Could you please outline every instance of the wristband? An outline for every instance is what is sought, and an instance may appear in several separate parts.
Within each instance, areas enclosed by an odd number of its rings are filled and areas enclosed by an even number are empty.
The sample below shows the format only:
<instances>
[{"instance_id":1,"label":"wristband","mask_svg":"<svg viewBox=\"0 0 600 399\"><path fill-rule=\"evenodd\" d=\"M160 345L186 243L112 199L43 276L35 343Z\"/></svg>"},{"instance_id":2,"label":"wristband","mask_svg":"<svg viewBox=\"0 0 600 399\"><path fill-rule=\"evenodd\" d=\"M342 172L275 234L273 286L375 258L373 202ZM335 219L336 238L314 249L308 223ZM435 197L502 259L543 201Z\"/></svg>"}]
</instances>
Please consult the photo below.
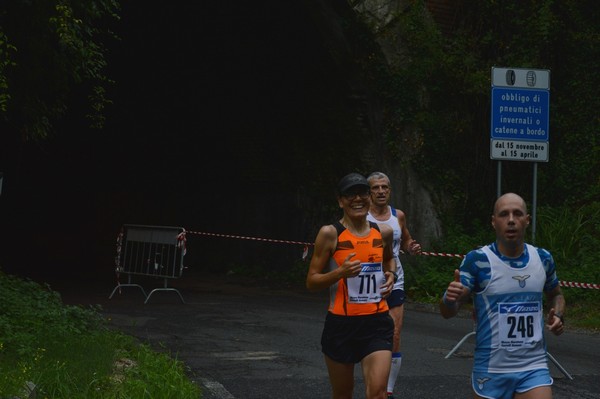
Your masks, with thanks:
<instances>
[{"instance_id":1,"label":"wristband","mask_svg":"<svg viewBox=\"0 0 600 399\"><path fill-rule=\"evenodd\" d=\"M456 306L456 301L451 301L447 300L447 291L445 291L443 296L442 301L443 302L445 306L449 307L453 307L452 308Z\"/></svg>"},{"instance_id":2,"label":"wristband","mask_svg":"<svg viewBox=\"0 0 600 399\"><path fill-rule=\"evenodd\" d=\"M557 311L554 315L554 316L559 318L562 324L564 324L564 318L562 313L558 312Z\"/></svg>"},{"instance_id":3,"label":"wristband","mask_svg":"<svg viewBox=\"0 0 600 399\"><path fill-rule=\"evenodd\" d=\"M399 278L397 272L392 272L394 279L394 284L396 284Z\"/></svg>"}]
</instances>

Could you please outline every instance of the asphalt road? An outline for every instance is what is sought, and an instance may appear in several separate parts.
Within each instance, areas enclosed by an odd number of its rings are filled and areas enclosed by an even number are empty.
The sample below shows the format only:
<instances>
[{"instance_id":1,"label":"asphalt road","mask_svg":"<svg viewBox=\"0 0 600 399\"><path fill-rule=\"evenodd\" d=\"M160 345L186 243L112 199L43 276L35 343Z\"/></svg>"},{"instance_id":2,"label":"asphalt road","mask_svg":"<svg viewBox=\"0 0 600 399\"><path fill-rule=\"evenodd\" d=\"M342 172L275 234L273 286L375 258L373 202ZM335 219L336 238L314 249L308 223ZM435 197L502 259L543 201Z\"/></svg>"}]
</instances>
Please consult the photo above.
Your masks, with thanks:
<instances>
[{"instance_id":1,"label":"asphalt road","mask_svg":"<svg viewBox=\"0 0 600 399\"><path fill-rule=\"evenodd\" d=\"M329 386L326 369L320 350L320 336L326 311L327 293L311 294L303 290L234 281L229 278L205 278L201 276L189 276L169 282L169 287L178 288L185 302L173 291L158 291L153 293L147 303L140 289L136 287L125 287L108 300L114 286L87 288L80 286L57 288L67 304L100 304L113 327L151 344L158 350L168 351L186 364L192 379L202 386L204 399L267 399L271 398L308 399L329 398ZM472 362L473 336L469 337L449 359L444 358L464 335L472 331L472 321L467 317L445 320L430 307L416 304L407 304L402 341L403 363L396 389L398 398L471 398L470 373ZM575 399L600 398L600 335L574 331L568 329L561 337L548 336L548 351L573 379L568 378L554 363L550 362L554 385L554 399ZM359 366L356 367L355 399L364 398L364 387ZM146 292L163 286L163 280L140 280Z\"/></svg>"}]
</instances>

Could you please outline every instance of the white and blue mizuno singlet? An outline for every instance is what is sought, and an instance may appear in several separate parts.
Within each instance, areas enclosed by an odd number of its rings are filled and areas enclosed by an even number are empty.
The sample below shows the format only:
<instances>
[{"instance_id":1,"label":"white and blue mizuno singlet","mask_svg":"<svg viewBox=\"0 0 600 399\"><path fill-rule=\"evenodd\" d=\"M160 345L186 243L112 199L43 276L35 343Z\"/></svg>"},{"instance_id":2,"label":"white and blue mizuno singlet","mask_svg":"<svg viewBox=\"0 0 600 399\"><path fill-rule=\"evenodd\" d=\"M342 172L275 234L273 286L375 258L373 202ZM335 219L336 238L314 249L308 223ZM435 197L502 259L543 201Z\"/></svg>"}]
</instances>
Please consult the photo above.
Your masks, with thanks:
<instances>
[{"instance_id":1,"label":"white and blue mizuno singlet","mask_svg":"<svg viewBox=\"0 0 600 399\"><path fill-rule=\"evenodd\" d=\"M477 372L502 373L548 368L546 357L546 346L544 338L543 292L551 290L558 285L554 262L550 253L545 250L526 244L523 254L517 258L508 258L499 254L494 243L469 253L461 265L461 282L474 293L477 326L476 345L473 370Z\"/></svg>"},{"instance_id":2,"label":"white and blue mizuno singlet","mask_svg":"<svg viewBox=\"0 0 600 399\"><path fill-rule=\"evenodd\" d=\"M400 227L397 215L396 209L388 205L391 212L391 216L387 220L383 221L375 219L369 211L367 216L367 220L376 223L381 223L386 224L392 228L393 232L393 246L392 244L393 255L396 262L398 279L394 285L393 289L400 289L404 290L404 273L402 265L399 256L402 237L402 231Z\"/></svg>"}]
</instances>

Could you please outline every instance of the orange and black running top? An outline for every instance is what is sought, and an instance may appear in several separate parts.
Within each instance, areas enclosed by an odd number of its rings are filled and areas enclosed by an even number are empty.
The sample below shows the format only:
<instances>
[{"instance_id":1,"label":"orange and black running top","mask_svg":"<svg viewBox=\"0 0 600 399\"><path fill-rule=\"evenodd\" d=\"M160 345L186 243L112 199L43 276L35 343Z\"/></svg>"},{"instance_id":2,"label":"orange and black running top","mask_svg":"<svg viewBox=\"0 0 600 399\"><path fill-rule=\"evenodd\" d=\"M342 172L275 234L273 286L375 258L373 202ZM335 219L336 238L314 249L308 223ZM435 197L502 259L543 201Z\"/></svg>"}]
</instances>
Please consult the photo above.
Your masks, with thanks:
<instances>
[{"instance_id":1,"label":"orange and black running top","mask_svg":"<svg viewBox=\"0 0 600 399\"><path fill-rule=\"evenodd\" d=\"M359 237L352 234L338 221L333 224L338 234L337 246L330 260L329 270L334 270L342 265L347 256L351 253L357 253L351 260L358 259L362 264L362 269L359 275L355 277L341 279L330 287L330 297L329 312L338 315L348 316L367 315L389 311L387 302L381 298L380 287L385 281L383 266L383 239L377 223L370 222L370 231L367 236Z\"/></svg>"}]
</instances>

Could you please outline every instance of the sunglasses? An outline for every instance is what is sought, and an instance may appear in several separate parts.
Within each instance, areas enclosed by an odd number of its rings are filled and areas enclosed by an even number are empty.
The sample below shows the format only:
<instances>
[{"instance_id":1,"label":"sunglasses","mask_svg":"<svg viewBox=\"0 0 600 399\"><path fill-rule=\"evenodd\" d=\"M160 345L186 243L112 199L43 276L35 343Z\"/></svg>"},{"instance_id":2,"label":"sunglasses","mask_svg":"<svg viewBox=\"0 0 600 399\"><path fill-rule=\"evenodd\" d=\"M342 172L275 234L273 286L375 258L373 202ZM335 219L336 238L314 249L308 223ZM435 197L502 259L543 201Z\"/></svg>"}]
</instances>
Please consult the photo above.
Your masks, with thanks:
<instances>
[{"instance_id":1,"label":"sunglasses","mask_svg":"<svg viewBox=\"0 0 600 399\"><path fill-rule=\"evenodd\" d=\"M351 200L355 198L358 195L361 199L365 199L369 197L370 195L370 190L368 189L358 189L356 190L352 190L342 193L342 197L343 197L347 200Z\"/></svg>"}]
</instances>

